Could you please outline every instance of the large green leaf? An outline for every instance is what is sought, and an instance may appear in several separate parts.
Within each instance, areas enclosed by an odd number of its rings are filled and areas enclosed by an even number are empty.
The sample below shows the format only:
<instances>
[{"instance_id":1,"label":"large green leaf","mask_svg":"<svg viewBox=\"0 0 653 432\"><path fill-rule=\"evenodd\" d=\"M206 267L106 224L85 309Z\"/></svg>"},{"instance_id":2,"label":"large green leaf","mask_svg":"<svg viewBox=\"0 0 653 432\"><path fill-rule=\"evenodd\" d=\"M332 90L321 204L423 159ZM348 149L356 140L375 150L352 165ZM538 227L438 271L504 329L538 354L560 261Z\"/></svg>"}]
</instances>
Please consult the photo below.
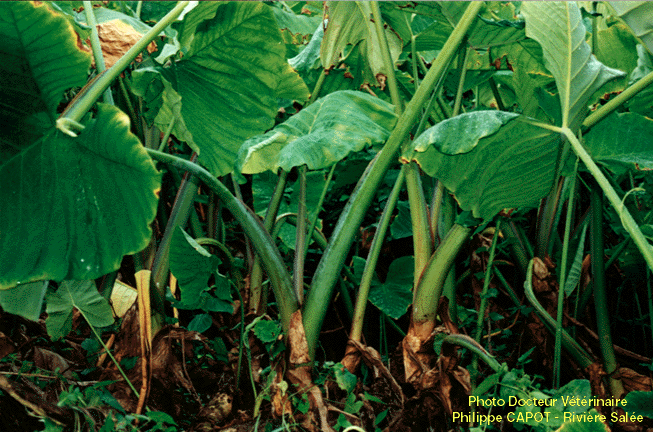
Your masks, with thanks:
<instances>
[{"instance_id":1,"label":"large green leaf","mask_svg":"<svg viewBox=\"0 0 653 432\"><path fill-rule=\"evenodd\" d=\"M245 174L258 173L268 170L276 172L280 167L287 171L296 166L307 165L309 169L314 170L329 167L353 152L357 152L368 146L384 142L388 137L396 119L392 105L368 94L354 91L338 91L318 100L266 134L252 138L245 142L238 153L237 170Z\"/></svg>"},{"instance_id":2,"label":"large green leaf","mask_svg":"<svg viewBox=\"0 0 653 432\"><path fill-rule=\"evenodd\" d=\"M329 18L321 48L321 58L323 66L327 70L338 66L347 55L348 45L353 46L359 45L361 56L364 62L362 69L354 72L361 74L365 83L384 86L385 80L389 73L382 59L381 48L378 42L378 34L372 16L371 3L363 1L328 1L326 7ZM387 26L384 30L393 63L397 60L402 49L402 42L396 33Z\"/></svg>"},{"instance_id":3,"label":"large green leaf","mask_svg":"<svg viewBox=\"0 0 653 432\"><path fill-rule=\"evenodd\" d=\"M653 3L646 1L611 1L608 2L632 30L635 35L641 40L648 49L650 53L653 53Z\"/></svg>"},{"instance_id":4,"label":"large green leaf","mask_svg":"<svg viewBox=\"0 0 653 432\"><path fill-rule=\"evenodd\" d=\"M0 2L0 98L2 102L0 109L0 161L15 154L41 136L47 129L53 125L57 115L57 108L66 90L70 88L84 85L90 63L90 56L80 51L76 46L76 36L66 19L57 14L44 5L36 6L31 2Z\"/></svg>"},{"instance_id":5,"label":"large green leaf","mask_svg":"<svg viewBox=\"0 0 653 432\"><path fill-rule=\"evenodd\" d=\"M109 304L98 292L93 280L84 280L82 281L65 281L60 284L57 290L50 289L46 295L47 307L46 311L48 315L46 322L48 334L52 339L59 339L68 335L72 328L73 309L78 309L93 327L106 327L114 323L113 313Z\"/></svg>"},{"instance_id":6,"label":"large green leaf","mask_svg":"<svg viewBox=\"0 0 653 432\"><path fill-rule=\"evenodd\" d=\"M629 170L653 170L653 122L650 118L634 113L622 113L620 114L613 114L593 127L588 134L584 136L586 148L595 161L604 165L614 172L619 174Z\"/></svg>"},{"instance_id":7,"label":"large green leaf","mask_svg":"<svg viewBox=\"0 0 653 432\"><path fill-rule=\"evenodd\" d=\"M216 175L224 175L232 170L236 152L244 140L271 127L277 111L277 92L281 83L288 79L285 75L297 75L288 69L281 37L273 15L269 7L257 2L206 2L198 5L186 16L179 29L182 46L189 49L183 59L172 68L163 70L167 80L172 82L182 99L182 117L191 133L202 163ZM283 97L302 99L308 96L308 91L299 79L294 96L283 91Z\"/></svg>"},{"instance_id":8,"label":"large green leaf","mask_svg":"<svg viewBox=\"0 0 653 432\"><path fill-rule=\"evenodd\" d=\"M523 2L521 10L526 19L526 35L539 42L543 49L545 65L554 76L560 97L562 112L562 126L574 128L579 126L587 111L587 100L605 83L624 74L620 71L609 68L597 60L591 53L591 49L585 40L586 31L581 18L581 14L575 2Z\"/></svg>"},{"instance_id":9,"label":"large green leaf","mask_svg":"<svg viewBox=\"0 0 653 432\"><path fill-rule=\"evenodd\" d=\"M489 219L504 208L527 207L536 206L539 201L549 190L553 182L559 137L553 133L520 120L511 120L506 116L507 123L494 134L478 139L477 135L469 134L459 134L460 148L474 148L464 154L447 155L436 150L437 141L428 146L421 145L413 157L412 152L406 152L403 157L406 162L412 158L417 161L427 174L441 180L446 187L453 192L462 209L472 211L474 216L478 218ZM483 120L484 112L476 112L463 116L459 116L460 130L465 130L465 122L470 130L476 129L475 123ZM477 146L470 145L477 140Z\"/></svg>"},{"instance_id":10,"label":"large green leaf","mask_svg":"<svg viewBox=\"0 0 653 432\"><path fill-rule=\"evenodd\" d=\"M285 48L272 12L267 5L257 2L201 2L185 16L178 28L180 44L185 53L182 59L169 67L156 69L157 73L142 82L162 88L159 82L164 81L166 94L162 104L181 105L167 108L184 126L180 132L175 122L175 131L181 134L178 138L186 141L199 155L200 161L217 177L231 172L237 151L245 139L263 132L274 124L278 97L302 100L308 96L307 88L285 60ZM156 124L165 130L172 119L168 116L157 119ZM136 94L145 94L148 87L135 85ZM154 69L136 73L152 74Z\"/></svg>"},{"instance_id":11,"label":"large green leaf","mask_svg":"<svg viewBox=\"0 0 653 432\"><path fill-rule=\"evenodd\" d=\"M138 252L146 246L151 236L150 223L156 214L157 204L156 193L160 186L160 176L151 160L136 137L130 133L128 117L113 106L100 105L96 117L86 122L86 127L79 137L72 138L55 130L14 156L1 162L0 169L0 252L0 289L39 280L93 279L118 268L124 255Z\"/></svg>"}]
</instances>

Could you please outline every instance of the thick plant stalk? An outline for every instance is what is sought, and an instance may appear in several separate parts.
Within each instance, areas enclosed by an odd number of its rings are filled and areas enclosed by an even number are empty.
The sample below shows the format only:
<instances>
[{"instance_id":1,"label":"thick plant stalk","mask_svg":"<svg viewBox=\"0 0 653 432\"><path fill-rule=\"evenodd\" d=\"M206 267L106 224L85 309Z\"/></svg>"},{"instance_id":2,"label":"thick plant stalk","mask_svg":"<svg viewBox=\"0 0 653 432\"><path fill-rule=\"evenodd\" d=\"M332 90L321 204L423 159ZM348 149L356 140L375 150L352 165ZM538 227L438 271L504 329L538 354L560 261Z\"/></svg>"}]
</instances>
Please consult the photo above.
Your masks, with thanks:
<instances>
[{"instance_id":1,"label":"thick plant stalk","mask_svg":"<svg viewBox=\"0 0 653 432\"><path fill-rule=\"evenodd\" d=\"M203 168L198 165L178 157L153 150L147 149L148 154L154 159L177 167L186 170L200 179L223 201L224 205L232 214L240 224L251 241L262 262L271 282L275 295L283 330L287 333L289 329L291 316L299 307L293 290L290 276L272 238L254 214L239 200L216 178Z\"/></svg>"},{"instance_id":2,"label":"thick plant stalk","mask_svg":"<svg viewBox=\"0 0 653 432\"><path fill-rule=\"evenodd\" d=\"M471 232L471 228L455 224L443 240L427 265L420 279L413 298L413 307L410 326L407 334L402 342L405 377L406 381L419 386L424 371L430 367L431 360L434 356L432 341L437 308L443 290L443 286L459 250Z\"/></svg>"},{"instance_id":3,"label":"thick plant stalk","mask_svg":"<svg viewBox=\"0 0 653 432\"><path fill-rule=\"evenodd\" d=\"M415 259L414 268L414 287L416 287L420 276L424 270L433 252L433 245L428 216L427 207L420 175L419 167L415 161L412 161L407 164L406 173L406 184L408 192L412 228L414 255Z\"/></svg>"},{"instance_id":4,"label":"thick plant stalk","mask_svg":"<svg viewBox=\"0 0 653 432\"><path fill-rule=\"evenodd\" d=\"M413 235L414 261L414 271L415 285L433 251L433 246L428 221L427 207L420 175L419 167L416 162L410 162L406 171L405 176L409 202ZM384 29L380 9L377 1L372 1L370 5L374 19L376 31L381 50L382 57L388 73L387 81L392 101L395 107L395 112L400 116L402 112L402 104L394 72L394 68ZM422 132L418 130L417 135Z\"/></svg>"},{"instance_id":5,"label":"thick plant stalk","mask_svg":"<svg viewBox=\"0 0 653 432\"><path fill-rule=\"evenodd\" d=\"M411 328L413 334L423 340L428 339L435 327L436 310L442 293L444 282L453 263L461 247L471 234L472 228L454 224L430 260L421 277L414 295Z\"/></svg>"},{"instance_id":6,"label":"thick plant stalk","mask_svg":"<svg viewBox=\"0 0 653 432\"><path fill-rule=\"evenodd\" d=\"M368 167L349 200L336 226L328 247L318 265L304 309L303 318L310 357L314 357L315 350L320 330L341 268L342 268L353 239L381 181L387 169L394 160L397 151L408 135L435 85L443 75L449 62L456 52L465 34L475 20L477 15L483 4L479 2L471 2L456 27L443 47L433 65L424 78L422 84L406 108L382 150Z\"/></svg>"},{"instance_id":7,"label":"thick plant stalk","mask_svg":"<svg viewBox=\"0 0 653 432\"><path fill-rule=\"evenodd\" d=\"M591 244L591 262L594 299L599 343L603 359L604 368L609 377L609 382L613 398L620 398L625 391L622 382L613 376L617 369L617 363L612 340L605 282L604 262L603 219L603 193L595 182L591 187L591 205L592 219L590 240Z\"/></svg>"}]
</instances>

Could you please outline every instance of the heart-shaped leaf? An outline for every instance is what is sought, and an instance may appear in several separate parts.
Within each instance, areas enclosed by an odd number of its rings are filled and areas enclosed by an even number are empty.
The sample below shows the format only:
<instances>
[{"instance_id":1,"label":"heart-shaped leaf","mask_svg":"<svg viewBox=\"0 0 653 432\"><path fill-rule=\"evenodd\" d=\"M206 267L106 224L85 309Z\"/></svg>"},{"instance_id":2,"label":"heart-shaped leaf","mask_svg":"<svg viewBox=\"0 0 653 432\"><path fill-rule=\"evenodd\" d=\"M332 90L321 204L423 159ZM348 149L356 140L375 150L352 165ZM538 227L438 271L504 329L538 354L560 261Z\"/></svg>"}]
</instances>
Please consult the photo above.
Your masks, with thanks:
<instances>
[{"instance_id":1,"label":"heart-shaped leaf","mask_svg":"<svg viewBox=\"0 0 653 432\"><path fill-rule=\"evenodd\" d=\"M72 330L72 316L75 308L81 312L90 325L97 327L106 327L114 323L113 313L109 304L98 292L92 279L82 281L65 281L61 283L56 291L50 289L46 295L47 313L46 325L49 337L56 340L66 336Z\"/></svg>"}]
</instances>

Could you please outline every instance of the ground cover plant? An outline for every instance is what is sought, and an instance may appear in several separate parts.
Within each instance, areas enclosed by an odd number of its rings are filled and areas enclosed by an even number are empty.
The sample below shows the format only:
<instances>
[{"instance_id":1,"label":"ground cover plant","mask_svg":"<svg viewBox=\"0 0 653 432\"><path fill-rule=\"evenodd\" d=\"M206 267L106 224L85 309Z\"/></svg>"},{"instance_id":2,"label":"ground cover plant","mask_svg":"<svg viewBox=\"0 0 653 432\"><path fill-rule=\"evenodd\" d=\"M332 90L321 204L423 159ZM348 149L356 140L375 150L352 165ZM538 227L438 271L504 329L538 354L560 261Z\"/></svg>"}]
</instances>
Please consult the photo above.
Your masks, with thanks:
<instances>
[{"instance_id":1,"label":"ground cover plant","mask_svg":"<svg viewBox=\"0 0 653 432\"><path fill-rule=\"evenodd\" d=\"M93 431L327 430L406 431L488 430L643 431L653 427L653 293L652 284L653 104L653 5L643 2L65 2L0 3L0 89L2 96L0 151L0 430Z\"/></svg>"}]
</instances>

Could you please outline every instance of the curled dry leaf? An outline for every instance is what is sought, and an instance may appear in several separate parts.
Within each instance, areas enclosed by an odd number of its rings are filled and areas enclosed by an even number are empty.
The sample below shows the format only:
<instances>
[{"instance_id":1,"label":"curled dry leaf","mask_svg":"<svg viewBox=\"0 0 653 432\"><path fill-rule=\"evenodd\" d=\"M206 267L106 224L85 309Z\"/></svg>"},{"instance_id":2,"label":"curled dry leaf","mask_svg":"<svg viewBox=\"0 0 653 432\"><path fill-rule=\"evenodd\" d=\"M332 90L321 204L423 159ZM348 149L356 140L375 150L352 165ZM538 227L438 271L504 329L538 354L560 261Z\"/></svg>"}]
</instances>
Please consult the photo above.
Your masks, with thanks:
<instances>
[{"instance_id":1,"label":"curled dry leaf","mask_svg":"<svg viewBox=\"0 0 653 432\"><path fill-rule=\"evenodd\" d=\"M362 345L361 343L354 341L350 341L351 347L358 352L368 367L373 371L373 375L375 379L382 377L388 382L398 400L400 405L404 405L405 397L403 391L395 379L385 365L378 351L371 347Z\"/></svg>"},{"instance_id":2,"label":"curled dry leaf","mask_svg":"<svg viewBox=\"0 0 653 432\"><path fill-rule=\"evenodd\" d=\"M334 430L328 425L327 413L327 409L324 403L321 392L318 386L313 385L311 374L310 357L308 354L308 346L303 325L301 311L297 310L292 316L289 329L288 340L290 352L289 357L289 368L287 374L289 381L298 386L299 392L308 392L310 402L313 409L317 410L320 420L320 429L316 428L315 421L311 412L306 417L303 426L309 430L319 430L331 432Z\"/></svg>"},{"instance_id":3,"label":"curled dry leaf","mask_svg":"<svg viewBox=\"0 0 653 432\"><path fill-rule=\"evenodd\" d=\"M126 52L141 39L142 34L129 25L117 19L98 24L98 34L100 41L106 68L111 68L122 56ZM85 45L78 41L78 45L80 49L90 52L90 42ZM151 53L156 50L156 46L155 42L151 42L146 49ZM135 61L141 61L143 56L139 55ZM94 59L91 64L94 65Z\"/></svg>"},{"instance_id":4,"label":"curled dry leaf","mask_svg":"<svg viewBox=\"0 0 653 432\"><path fill-rule=\"evenodd\" d=\"M638 373L631 369L624 367L620 367L617 372L615 377L620 379L624 386L625 392L636 391L641 391L648 392L653 391L653 382L649 376L645 376Z\"/></svg>"}]
</instances>

